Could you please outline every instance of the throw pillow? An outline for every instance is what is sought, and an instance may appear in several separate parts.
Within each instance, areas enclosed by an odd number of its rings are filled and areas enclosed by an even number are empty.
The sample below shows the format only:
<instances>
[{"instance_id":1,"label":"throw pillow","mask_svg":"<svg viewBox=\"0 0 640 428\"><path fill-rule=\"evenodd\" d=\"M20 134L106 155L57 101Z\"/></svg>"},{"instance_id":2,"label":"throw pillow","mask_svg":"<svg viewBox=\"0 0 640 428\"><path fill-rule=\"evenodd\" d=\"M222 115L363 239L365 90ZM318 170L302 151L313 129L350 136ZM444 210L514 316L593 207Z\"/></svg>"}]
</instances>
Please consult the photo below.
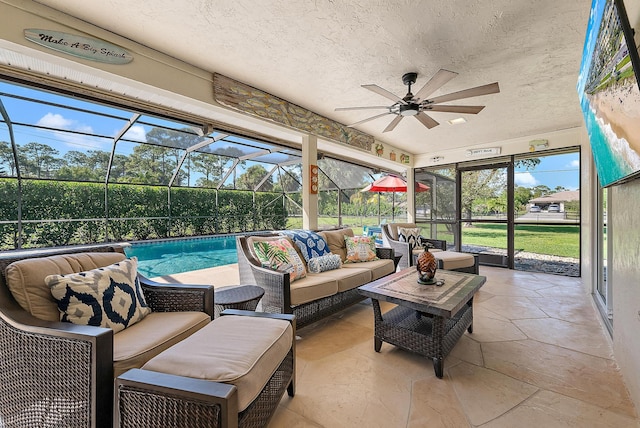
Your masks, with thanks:
<instances>
[{"instance_id":1,"label":"throw pillow","mask_svg":"<svg viewBox=\"0 0 640 428\"><path fill-rule=\"evenodd\" d=\"M336 254L330 254L322 256L310 258L307 265L309 272L316 273L320 273L322 272L336 269L341 268L342 262L340 255Z\"/></svg>"},{"instance_id":2,"label":"throw pillow","mask_svg":"<svg viewBox=\"0 0 640 428\"><path fill-rule=\"evenodd\" d=\"M410 250L413 250L418 244L418 237L420 236L420 232L419 228L404 228L398 227L398 241L405 242L409 243Z\"/></svg>"},{"instance_id":3,"label":"throw pillow","mask_svg":"<svg viewBox=\"0 0 640 428\"><path fill-rule=\"evenodd\" d=\"M52 295L57 302L61 321L82 325L89 325L110 328L116 333L141 320L151 312L144 298L137 275L137 258L133 257L108 266L88 271L63 275L49 275L44 279L46 284L50 287Z\"/></svg>"},{"instance_id":4,"label":"throw pillow","mask_svg":"<svg viewBox=\"0 0 640 428\"><path fill-rule=\"evenodd\" d=\"M330 254L330 251L327 242L321 236L314 232L306 230L286 230L279 233L290 238L299 249L306 262L308 262L311 258L318 257Z\"/></svg>"},{"instance_id":5,"label":"throw pillow","mask_svg":"<svg viewBox=\"0 0 640 428\"><path fill-rule=\"evenodd\" d=\"M291 282L306 276L306 270L302 261L288 239L284 237L283 238L271 241L262 241L254 242L254 250L263 267L282 272L289 273Z\"/></svg>"},{"instance_id":6,"label":"throw pillow","mask_svg":"<svg viewBox=\"0 0 640 428\"><path fill-rule=\"evenodd\" d=\"M363 262L377 260L375 243L375 239L372 237L357 236L351 237L345 236L345 240L347 249L347 255L345 263L350 263Z\"/></svg>"}]
</instances>

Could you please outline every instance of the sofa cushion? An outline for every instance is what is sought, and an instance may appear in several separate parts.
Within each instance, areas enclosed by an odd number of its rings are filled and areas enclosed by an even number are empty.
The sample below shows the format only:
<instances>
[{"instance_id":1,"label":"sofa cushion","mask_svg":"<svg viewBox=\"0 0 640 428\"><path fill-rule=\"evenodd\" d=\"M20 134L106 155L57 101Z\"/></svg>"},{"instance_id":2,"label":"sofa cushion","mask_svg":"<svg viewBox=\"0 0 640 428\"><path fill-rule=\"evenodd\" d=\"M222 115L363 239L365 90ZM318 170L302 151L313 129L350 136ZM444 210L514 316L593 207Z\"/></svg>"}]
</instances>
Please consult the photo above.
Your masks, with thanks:
<instances>
[{"instance_id":1,"label":"sofa cushion","mask_svg":"<svg viewBox=\"0 0 640 428\"><path fill-rule=\"evenodd\" d=\"M48 321L60 321L60 314L57 304L51 293L50 289L44 281L45 277L52 274L68 274L90 270L109 265L124 260L126 255L116 252L100 252L98 253L81 253L32 258L17 261L10 264L5 270L7 285L13 296L22 308L37 318Z\"/></svg>"},{"instance_id":2,"label":"sofa cushion","mask_svg":"<svg viewBox=\"0 0 640 428\"><path fill-rule=\"evenodd\" d=\"M347 249L347 259L344 263L356 263L369 261L378 259L376 254L375 239L372 237L356 236L354 237L345 237Z\"/></svg>"},{"instance_id":3,"label":"sofa cushion","mask_svg":"<svg viewBox=\"0 0 640 428\"><path fill-rule=\"evenodd\" d=\"M289 273L291 282L306 277L306 268L289 239L285 237L279 239L270 241L265 241L253 242L254 250L263 267L275 270L281 272Z\"/></svg>"},{"instance_id":4,"label":"sofa cushion","mask_svg":"<svg viewBox=\"0 0 640 428\"><path fill-rule=\"evenodd\" d=\"M290 284L290 291L291 305L295 306L301 304L336 294L338 290L337 281L324 272L320 274L308 274L305 278Z\"/></svg>"},{"instance_id":5,"label":"sofa cushion","mask_svg":"<svg viewBox=\"0 0 640 428\"><path fill-rule=\"evenodd\" d=\"M372 274L371 269L361 267L362 263L357 264L352 264L354 267L347 269L341 269L323 272L321 275L331 278L337 282L337 291L341 292L353 289L366 284L372 280Z\"/></svg>"},{"instance_id":6,"label":"sofa cushion","mask_svg":"<svg viewBox=\"0 0 640 428\"><path fill-rule=\"evenodd\" d=\"M308 263L310 259L330 254L327 242L325 240L322 236L312 231L306 230L285 230L280 232L283 235L289 237L298 248L304 259Z\"/></svg>"},{"instance_id":7,"label":"sofa cushion","mask_svg":"<svg viewBox=\"0 0 640 428\"><path fill-rule=\"evenodd\" d=\"M309 259L307 265L309 272L314 273L319 273L332 270L339 269L342 265L342 261L340 255L331 253L322 256Z\"/></svg>"},{"instance_id":8,"label":"sofa cushion","mask_svg":"<svg viewBox=\"0 0 640 428\"><path fill-rule=\"evenodd\" d=\"M139 321L151 312L145 300L137 275L137 258L133 257L111 265L77 273L61 275L48 275L44 280L51 290L51 294L57 302L61 321L82 325L111 328L114 332L118 332Z\"/></svg>"},{"instance_id":9,"label":"sofa cushion","mask_svg":"<svg viewBox=\"0 0 640 428\"><path fill-rule=\"evenodd\" d=\"M370 271L371 275L370 282L392 273L395 271L394 261L390 259L379 259L373 261L351 264L344 264L342 270L349 269L366 269Z\"/></svg>"},{"instance_id":10,"label":"sofa cushion","mask_svg":"<svg viewBox=\"0 0 640 428\"><path fill-rule=\"evenodd\" d=\"M144 365L142 369L193 378L233 384L237 387L238 411L243 411L260 393L291 348L293 340L293 330L290 323L284 320L228 315L216 319L189 337L153 358Z\"/></svg>"},{"instance_id":11,"label":"sofa cushion","mask_svg":"<svg viewBox=\"0 0 640 428\"><path fill-rule=\"evenodd\" d=\"M142 367L147 361L210 323L211 319L208 314L201 312L153 312L134 325L113 335L114 378L130 369Z\"/></svg>"},{"instance_id":12,"label":"sofa cushion","mask_svg":"<svg viewBox=\"0 0 640 428\"><path fill-rule=\"evenodd\" d=\"M346 261L347 251L345 240L345 236L354 237L353 229L348 228L336 230L324 231L319 232L319 235L323 237L326 241L329 246L329 248L332 253L340 255L342 262Z\"/></svg>"}]
</instances>

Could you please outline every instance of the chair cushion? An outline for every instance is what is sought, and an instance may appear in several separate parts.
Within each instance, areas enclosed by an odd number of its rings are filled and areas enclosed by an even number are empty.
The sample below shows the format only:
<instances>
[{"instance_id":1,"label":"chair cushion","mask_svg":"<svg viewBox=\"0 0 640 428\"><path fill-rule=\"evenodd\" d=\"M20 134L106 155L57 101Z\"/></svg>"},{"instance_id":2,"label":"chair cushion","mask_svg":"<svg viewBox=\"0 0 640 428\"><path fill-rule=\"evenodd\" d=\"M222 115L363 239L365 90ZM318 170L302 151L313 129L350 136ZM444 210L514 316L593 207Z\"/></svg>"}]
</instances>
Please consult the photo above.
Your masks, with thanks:
<instances>
[{"instance_id":1,"label":"chair cushion","mask_svg":"<svg viewBox=\"0 0 640 428\"><path fill-rule=\"evenodd\" d=\"M341 268L342 264L341 257L337 254L329 253L329 254L322 256L309 259L307 265L309 272L314 273L319 273L323 272L337 269Z\"/></svg>"},{"instance_id":2,"label":"chair cushion","mask_svg":"<svg viewBox=\"0 0 640 428\"><path fill-rule=\"evenodd\" d=\"M391 223L389 224L388 225L388 230L390 235L392 239L397 241L398 239L398 228L415 228L417 227L416 223Z\"/></svg>"},{"instance_id":3,"label":"chair cushion","mask_svg":"<svg viewBox=\"0 0 640 428\"><path fill-rule=\"evenodd\" d=\"M285 236L289 237L298 248L304 259L308 263L311 258L315 258L330 254L331 254L326 241L322 236L312 231L306 230L284 230L279 233Z\"/></svg>"},{"instance_id":4,"label":"chair cushion","mask_svg":"<svg viewBox=\"0 0 640 428\"><path fill-rule=\"evenodd\" d=\"M139 321L151 312L145 300L137 275L137 258L133 257L108 266L102 267L87 271L62 275L48 275L44 280L51 290L51 294L57 302L61 321L82 325L110 328L116 333Z\"/></svg>"},{"instance_id":5,"label":"chair cushion","mask_svg":"<svg viewBox=\"0 0 640 428\"><path fill-rule=\"evenodd\" d=\"M153 312L134 325L113 335L114 378L130 369L142 367L147 361L173 345L181 341L211 322L210 316L202 312Z\"/></svg>"},{"instance_id":6,"label":"chair cushion","mask_svg":"<svg viewBox=\"0 0 640 428\"><path fill-rule=\"evenodd\" d=\"M57 304L51 293L50 289L44 281L45 277L52 274L58 275L75 273L109 265L125 259L125 255L117 252L101 252L99 253L81 253L31 258L17 261L10 264L5 270L7 285L13 296L22 308L37 318L48 321L60 321L60 314Z\"/></svg>"},{"instance_id":7,"label":"chair cushion","mask_svg":"<svg viewBox=\"0 0 640 428\"><path fill-rule=\"evenodd\" d=\"M416 227L417 228L410 228L398 227L398 242L406 242L409 244L409 248L412 250L418 246L419 246L420 229Z\"/></svg>"},{"instance_id":8,"label":"chair cushion","mask_svg":"<svg viewBox=\"0 0 640 428\"><path fill-rule=\"evenodd\" d=\"M395 266L393 260L389 259L379 259L373 261L351 264L344 264L343 267L345 269L366 269L370 271L371 275L370 281L373 281L392 273L395 271Z\"/></svg>"},{"instance_id":9,"label":"chair cushion","mask_svg":"<svg viewBox=\"0 0 640 428\"><path fill-rule=\"evenodd\" d=\"M345 236L353 237L354 235L352 228L347 228L343 229L327 231L322 231L317 233L324 238L329 246L329 248L332 253L340 255L342 262L346 261L347 251L345 239Z\"/></svg>"},{"instance_id":10,"label":"chair cushion","mask_svg":"<svg viewBox=\"0 0 640 428\"><path fill-rule=\"evenodd\" d=\"M238 392L238 411L244 410L257 397L292 347L293 337L293 330L289 322L275 319L227 315L216 319L186 339L180 342L153 358L144 365L142 369L194 378L226 383L236 385Z\"/></svg>"},{"instance_id":11,"label":"chair cushion","mask_svg":"<svg viewBox=\"0 0 640 428\"><path fill-rule=\"evenodd\" d=\"M354 237L345 237L347 249L347 259L344 263L356 263L369 261L378 259L376 254L375 239L372 237L356 236Z\"/></svg>"},{"instance_id":12,"label":"chair cushion","mask_svg":"<svg viewBox=\"0 0 640 428\"><path fill-rule=\"evenodd\" d=\"M288 238L282 237L276 240L253 242L254 250L263 267L275 270L281 272L289 273L291 282L306 277L306 269L301 259Z\"/></svg>"},{"instance_id":13,"label":"chair cushion","mask_svg":"<svg viewBox=\"0 0 640 428\"><path fill-rule=\"evenodd\" d=\"M336 294L338 290L337 281L324 272L320 274L308 274L305 278L290 284L290 291L291 305L295 306L301 304Z\"/></svg>"}]
</instances>

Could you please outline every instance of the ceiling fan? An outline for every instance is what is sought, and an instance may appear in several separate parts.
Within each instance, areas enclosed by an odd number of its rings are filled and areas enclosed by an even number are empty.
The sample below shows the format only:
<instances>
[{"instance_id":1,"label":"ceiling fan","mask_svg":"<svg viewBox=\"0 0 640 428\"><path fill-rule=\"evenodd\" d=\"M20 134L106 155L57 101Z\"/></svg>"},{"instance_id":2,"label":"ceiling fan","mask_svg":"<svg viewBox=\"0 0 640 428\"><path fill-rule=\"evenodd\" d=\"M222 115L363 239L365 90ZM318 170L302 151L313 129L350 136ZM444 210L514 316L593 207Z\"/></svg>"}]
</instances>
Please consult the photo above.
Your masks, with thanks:
<instances>
[{"instance_id":1,"label":"ceiling fan","mask_svg":"<svg viewBox=\"0 0 640 428\"><path fill-rule=\"evenodd\" d=\"M416 82L417 76L416 72L407 73L402 76L403 83L408 86L408 93L402 98L374 84L360 85L395 102L389 106L337 107L335 111L387 109L388 111L365 119L349 125L351 127L391 114L396 115L383 132L392 131L404 117L412 116L429 129L439 125L437 121L427 114L428 111L453 113L477 114L485 107L483 106L440 105L440 103L461 99L501 92L497 82L431 98L426 98L459 74L445 69L440 69L414 96L411 91L411 86Z\"/></svg>"}]
</instances>

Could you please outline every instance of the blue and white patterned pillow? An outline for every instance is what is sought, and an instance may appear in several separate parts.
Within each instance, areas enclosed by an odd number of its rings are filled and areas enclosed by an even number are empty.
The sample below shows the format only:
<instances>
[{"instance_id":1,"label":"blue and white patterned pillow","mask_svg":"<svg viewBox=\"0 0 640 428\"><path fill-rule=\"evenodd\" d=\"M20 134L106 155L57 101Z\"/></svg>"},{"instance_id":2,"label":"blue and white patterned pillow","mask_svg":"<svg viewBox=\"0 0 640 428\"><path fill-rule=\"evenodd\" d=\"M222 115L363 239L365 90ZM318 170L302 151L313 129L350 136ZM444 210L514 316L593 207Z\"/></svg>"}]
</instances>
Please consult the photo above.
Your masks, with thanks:
<instances>
[{"instance_id":1,"label":"blue and white patterned pillow","mask_svg":"<svg viewBox=\"0 0 640 428\"><path fill-rule=\"evenodd\" d=\"M331 254L326 241L318 234L314 232L306 230L286 230L279 233L288 237L296 244L307 263L313 258Z\"/></svg>"},{"instance_id":2,"label":"blue and white patterned pillow","mask_svg":"<svg viewBox=\"0 0 640 428\"><path fill-rule=\"evenodd\" d=\"M89 325L110 328L116 333L139 321L151 312L144 298L137 275L137 258L133 257L105 267L78 273L63 275L50 275L45 278L45 283L50 287L52 295L57 302L61 321L82 325Z\"/></svg>"},{"instance_id":3,"label":"blue and white patterned pillow","mask_svg":"<svg viewBox=\"0 0 640 428\"><path fill-rule=\"evenodd\" d=\"M320 273L322 272L336 269L341 268L342 262L340 255L336 254L330 254L326 255L309 259L307 266L309 272L316 273Z\"/></svg>"}]
</instances>

